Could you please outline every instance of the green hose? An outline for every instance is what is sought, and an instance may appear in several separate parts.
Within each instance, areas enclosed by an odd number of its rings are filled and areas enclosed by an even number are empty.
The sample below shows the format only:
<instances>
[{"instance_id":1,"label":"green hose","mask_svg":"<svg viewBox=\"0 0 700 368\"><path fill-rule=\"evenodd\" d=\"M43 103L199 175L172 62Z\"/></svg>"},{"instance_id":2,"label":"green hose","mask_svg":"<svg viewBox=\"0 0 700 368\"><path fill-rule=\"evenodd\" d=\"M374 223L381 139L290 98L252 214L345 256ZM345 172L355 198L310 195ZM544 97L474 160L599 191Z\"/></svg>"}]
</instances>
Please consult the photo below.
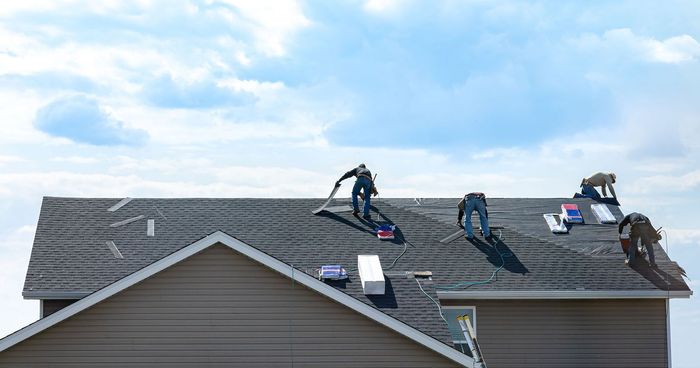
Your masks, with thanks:
<instances>
[{"instance_id":1,"label":"green hose","mask_svg":"<svg viewBox=\"0 0 700 368\"><path fill-rule=\"evenodd\" d=\"M505 258L514 256L511 252L502 253L499 251L497 246L503 239L501 229L499 232L498 241L494 244L494 248L498 254L501 260L501 265L493 271L491 275L488 279L484 280L476 281L467 281L454 284L450 285L440 286L435 286L436 289L449 290L451 289L466 288L476 285L480 285L487 284L493 281L497 275L499 271L503 269L505 264Z\"/></svg>"}]
</instances>

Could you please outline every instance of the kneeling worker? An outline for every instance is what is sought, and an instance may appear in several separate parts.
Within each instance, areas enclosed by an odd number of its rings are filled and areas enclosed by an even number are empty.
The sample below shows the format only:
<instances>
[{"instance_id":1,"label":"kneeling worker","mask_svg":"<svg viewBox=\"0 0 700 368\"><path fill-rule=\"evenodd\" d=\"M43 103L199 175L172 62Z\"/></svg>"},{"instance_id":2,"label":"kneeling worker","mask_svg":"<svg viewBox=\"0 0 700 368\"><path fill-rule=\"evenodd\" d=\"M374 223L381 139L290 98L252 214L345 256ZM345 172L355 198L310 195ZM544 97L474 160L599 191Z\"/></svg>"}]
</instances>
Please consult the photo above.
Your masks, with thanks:
<instances>
[{"instance_id":1,"label":"kneeling worker","mask_svg":"<svg viewBox=\"0 0 700 368\"><path fill-rule=\"evenodd\" d=\"M644 215L639 213L633 212L624 217L624 218L619 225L619 234L622 234L623 229L626 225L630 225L630 243L627 254L627 258L625 262L626 266L634 262L638 245L637 244L640 239L642 244L646 248L649 258L649 262L652 267L656 267L653 245L653 241L658 241L660 237L648 218Z\"/></svg>"},{"instance_id":2,"label":"kneeling worker","mask_svg":"<svg viewBox=\"0 0 700 368\"><path fill-rule=\"evenodd\" d=\"M473 228L471 218L472 213L476 210L479 215L482 231L485 238L489 239L491 235L488 223L488 214L486 208L487 205L484 193L478 192L473 192L464 196L464 197L458 204L459 210L457 224L464 227L467 239L470 240L474 239ZM462 226L462 218L464 216L464 223Z\"/></svg>"},{"instance_id":3,"label":"kneeling worker","mask_svg":"<svg viewBox=\"0 0 700 368\"><path fill-rule=\"evenodd\" d=\"M372 193L373 184L371 172L366 168L365 164L361 164L357 167L347 172L336 182L335 186L340 186L340 182L353 176L357 177L356 181L353 187L352 194L353 215L358 215L359 211L358 196L361 190L364 190L365 197L364 199L363 218L367 220L371 220L371 217L369 213L370 209L370 197L369 193Z\"/></svg>"},{"instance_id":4,"label":"kneeling worker","mask_svg":"<svg viewBox=\"0 0 700 368\"><path fill-rule=\"evenodd\" d=\"M616 175L613 173L607 173L599 172L594 174L587 178L582 179L581 185L582 189L582 194L587 195L595 199L600 198L598 193L595 189L595 187L601 187L603 197L607 197L607 193L606 188L609 189L611 194L613 198L617 198L613 185L616 181Z\"/></svg>"}]
</instances>

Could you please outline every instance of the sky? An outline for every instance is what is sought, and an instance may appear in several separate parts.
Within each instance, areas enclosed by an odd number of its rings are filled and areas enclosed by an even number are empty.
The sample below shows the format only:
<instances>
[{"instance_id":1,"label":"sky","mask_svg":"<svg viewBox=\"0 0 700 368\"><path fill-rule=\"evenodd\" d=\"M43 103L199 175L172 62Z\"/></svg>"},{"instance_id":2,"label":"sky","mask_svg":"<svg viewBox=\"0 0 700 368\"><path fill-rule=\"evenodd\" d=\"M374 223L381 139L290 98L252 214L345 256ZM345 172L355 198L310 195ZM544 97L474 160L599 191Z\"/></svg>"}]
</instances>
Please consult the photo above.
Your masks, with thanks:
<instances>
[{"instance_id":1,"label":"sky","mask_svg":"<svg viewBox=\"0 0 700 368\"><path fill-rule=\"evenodd\" d=\"M700 203L700 8L696 1L415 1L379 0L334 2L291 0L128 1L26 0L0 6L0 337L38 319L38 302L21 300L21 290L43 196L127 197L325 197L339 176L363 161L377 176L380 197L456 197L477 189L492 197L570 197L577 189L582 177L600 171L617 173L616 191L625 212L640 211L667 230L671 257L686 269L692 289L700 287L700 234L696 211ZM673 366L694 368L693 342L700 328L700 302L695 298L671 301ZM340 195L350 195L346 185Z\"/></svg>"}]
</instances>

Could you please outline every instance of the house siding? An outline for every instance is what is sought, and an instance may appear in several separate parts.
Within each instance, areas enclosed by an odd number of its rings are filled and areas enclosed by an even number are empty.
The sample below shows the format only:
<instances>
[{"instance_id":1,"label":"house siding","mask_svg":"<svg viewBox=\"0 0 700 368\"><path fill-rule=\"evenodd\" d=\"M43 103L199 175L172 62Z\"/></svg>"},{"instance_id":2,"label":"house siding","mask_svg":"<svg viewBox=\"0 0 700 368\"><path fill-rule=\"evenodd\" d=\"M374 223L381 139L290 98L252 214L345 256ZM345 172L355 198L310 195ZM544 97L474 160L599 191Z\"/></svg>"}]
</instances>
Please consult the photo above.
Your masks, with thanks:
<instances>
[{"instance_id":1,"label":"house siding","mask_svg":"<svg viewBox=\"0 0 700 368\"><path fill-rule=\"evenodd\" d=\"M0 353L0 367L42 366L47 367L102 367L111 366L184 367L456 367L456 363L378 323L297 283L221 245L216 245L147 279Z\"/></svg>"},{"instance_id":2,"label":"house siding","mask_svg":"<svg viewBox=\"0 0 700 368\"><path fill-rule=\"evenodd\" d=\"M665 299L632 299L628 300L441 300L441 305L476 306L477 337L488 368L531 367L545 368L588 367L648 367L659 368L668 366Z\"/></svg>"}]
</instances>

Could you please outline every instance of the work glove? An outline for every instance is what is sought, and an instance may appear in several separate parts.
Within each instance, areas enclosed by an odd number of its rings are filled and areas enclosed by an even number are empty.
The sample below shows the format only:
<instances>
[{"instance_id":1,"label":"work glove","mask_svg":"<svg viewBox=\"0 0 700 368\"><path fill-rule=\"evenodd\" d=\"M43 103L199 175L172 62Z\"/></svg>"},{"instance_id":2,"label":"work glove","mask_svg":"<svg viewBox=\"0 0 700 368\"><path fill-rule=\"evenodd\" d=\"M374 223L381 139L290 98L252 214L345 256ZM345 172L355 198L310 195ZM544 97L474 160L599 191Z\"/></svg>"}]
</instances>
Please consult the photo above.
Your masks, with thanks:
<instances>
[{"instance_id":1,"label":"work glove","mask_svg":"<svg viewBox=\"0 0 700 368\"><path fill-rule=\"evenodd\" d=\"M340 181L336 181L335 184L335 186L336 188L341 186L341 185Z\"/></svg>"},{"instance_id":2,"label":"work glove","mask_svg":"<svg viewBox=\"0 0 700 368\"><path fill-rule=\"evenodd\" d=\"M373 185L371 190L372 194L372 195L376 197L379 193L377 189L376 190L376 186Z\"/></svg>"}]
</instances>

